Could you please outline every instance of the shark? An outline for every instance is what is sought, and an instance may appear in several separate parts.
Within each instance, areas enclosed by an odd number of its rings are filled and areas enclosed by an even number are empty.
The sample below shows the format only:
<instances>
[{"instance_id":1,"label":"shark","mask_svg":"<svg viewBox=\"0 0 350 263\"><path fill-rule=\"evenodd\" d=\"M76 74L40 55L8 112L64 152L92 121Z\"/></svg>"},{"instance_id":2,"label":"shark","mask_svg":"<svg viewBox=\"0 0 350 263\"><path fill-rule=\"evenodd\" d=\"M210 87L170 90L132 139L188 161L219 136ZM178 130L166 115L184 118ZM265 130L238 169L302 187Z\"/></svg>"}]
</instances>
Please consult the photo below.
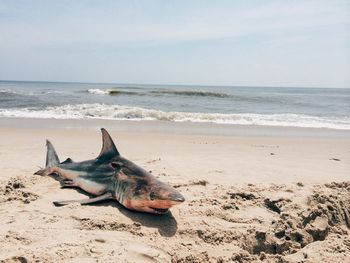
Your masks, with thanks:
<instances>
[{"instance_id":1,"label":"shark","mask_svg":"<svg viewBox=\"0 0 350 263\"><path fill-rule=\"evenodd\" d=\"M52 202L57 206L63 206L71 203L90 204L107 200L115 200L125 207L131 210L156 214L166 214L172 206L183 203L186 199L178 191L171 186L159 180L149 172L127 159L121 156L108 132L102 127L102 148L100 153L95 159L79 162L74 162L70 157L61 163L55 149L49 140L46 141L47 151L45 168L43 168L33 174L44 176L51 175L56 177L60 182L62 188L67 187L77 187L92 195L93 197L81 200L74 200L58 201Z\"/></svg>"}]
</instances>

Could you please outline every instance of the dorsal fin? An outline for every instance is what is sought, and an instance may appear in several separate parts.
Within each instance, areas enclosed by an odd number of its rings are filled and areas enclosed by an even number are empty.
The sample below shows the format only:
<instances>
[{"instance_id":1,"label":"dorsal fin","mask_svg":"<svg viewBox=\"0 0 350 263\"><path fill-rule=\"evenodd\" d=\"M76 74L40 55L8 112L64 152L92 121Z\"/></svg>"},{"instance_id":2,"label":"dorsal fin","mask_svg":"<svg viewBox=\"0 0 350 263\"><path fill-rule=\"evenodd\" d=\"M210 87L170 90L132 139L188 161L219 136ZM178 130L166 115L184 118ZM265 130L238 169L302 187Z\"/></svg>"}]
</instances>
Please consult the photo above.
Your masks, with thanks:
<instances>
[{"instance_id":1,"label":"dorsal fin","mask_svg":"<svg viewBox=\"0 0 350 263\"><path fill-rule=\"evenodd\" d=\"M61 164L69 163L73 163L73 160L70 158L68 158L63 162Z\"/></svg>"},{"instance_id":2,"label":"dorsal fin","mask_svg":"<svg viewBox=\"0 0 350 263\"><path fill-rule=\"evenodd\" d=\"M108 160L116 156L118 156L120 155L111 137L107 131L103 128L102 129L101 128L103 144L102 149L97 159L102 160L100 159L107 160Z\"/></svg>"}]
</instances>

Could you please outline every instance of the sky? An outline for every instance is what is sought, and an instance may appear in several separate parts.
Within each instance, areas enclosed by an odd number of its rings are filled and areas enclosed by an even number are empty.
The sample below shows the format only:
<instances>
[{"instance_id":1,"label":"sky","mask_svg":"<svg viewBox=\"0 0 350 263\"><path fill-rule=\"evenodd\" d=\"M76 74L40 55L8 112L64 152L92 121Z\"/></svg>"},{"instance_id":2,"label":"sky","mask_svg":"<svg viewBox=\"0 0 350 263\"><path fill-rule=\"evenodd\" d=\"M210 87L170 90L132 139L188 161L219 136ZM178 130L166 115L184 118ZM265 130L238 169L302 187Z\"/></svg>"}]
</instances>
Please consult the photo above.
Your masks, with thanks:
<instances>
[{"instance_id":1,"label":"sky","mask_svg":"<svg viewBox=\"0 0 350 263\"><path fill-rule=\"evenodd\" d=\"M249 0L217 0L179 0L169 1L151 0L143 1L127 0L123 1L113 0L59 0L0 0L0 80L31 80L50 81L157 84L255 86L338 87L350 87L350 1L346 0Z\"/></svg>"}]
</instances>

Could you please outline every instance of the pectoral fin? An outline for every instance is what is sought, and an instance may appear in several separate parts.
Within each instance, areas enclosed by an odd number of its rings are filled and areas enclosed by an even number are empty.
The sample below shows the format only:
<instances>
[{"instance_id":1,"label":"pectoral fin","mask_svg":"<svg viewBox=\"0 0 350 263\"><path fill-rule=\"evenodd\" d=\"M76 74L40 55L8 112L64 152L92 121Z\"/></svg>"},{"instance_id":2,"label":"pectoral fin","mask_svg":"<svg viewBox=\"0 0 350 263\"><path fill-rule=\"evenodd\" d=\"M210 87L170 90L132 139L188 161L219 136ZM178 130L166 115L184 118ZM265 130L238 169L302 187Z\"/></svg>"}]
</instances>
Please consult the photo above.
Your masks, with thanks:
<instances>
[{"instance_id":1,"label":"pectoral fin","mask_svg":"<svg viewBox=\"0 0 350 263\"><path fill-rule=\"evenodd\" d=\"M112 194L108 192L108 193L103 194L103 195L92 198L85 199L81 200L75 200L59 201L55 201L53 202L55 206L62 206L67 205L71 203L79 203L83 205L88 204L96 203L101 201L108 200L112 198Z\"/></svg>"},{"instance_id":2,"label":"pectoral fin","mask_svg":"<svg viewBox=\"0 0 350 263\"><path fill-rule=\"evenodd\" d=\"M61 189L62 188L71 188L78 187L78 186L73 180L65 179L64 180L60 180Z\"/></svg>"}]
</instances>

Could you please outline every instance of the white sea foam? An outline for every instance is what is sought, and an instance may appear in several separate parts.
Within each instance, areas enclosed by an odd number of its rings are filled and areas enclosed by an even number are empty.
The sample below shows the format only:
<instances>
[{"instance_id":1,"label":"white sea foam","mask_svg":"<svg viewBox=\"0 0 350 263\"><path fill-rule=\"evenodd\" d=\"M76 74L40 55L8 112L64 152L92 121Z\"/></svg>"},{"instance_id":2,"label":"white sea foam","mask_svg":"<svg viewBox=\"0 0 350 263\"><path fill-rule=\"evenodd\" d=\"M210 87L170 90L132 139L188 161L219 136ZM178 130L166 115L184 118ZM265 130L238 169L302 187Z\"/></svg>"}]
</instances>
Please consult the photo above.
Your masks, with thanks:
<instances>
[{"instance_id":1,"label":"white sea foam","mask_svg":"<svg viewBox=\"0 0 350 263\"><path fill-rule=\"evenodd\" d=\"M48 107L44 109L28 108L0 109L0 117L44 118L67 119L81 119L88 118L118 120L156 120L178 122L208 122L224 124L256 125L277 126L305 127L320 128L343 129L350 129L350 117L344 118L323 118L314 116L291 114L255 114L251 113L233 114L205 113L181 112L167 112L158 110L124 106L99 104L89 104L67 105L52 107Z\"/></svg>"},{"instance_id":2,"label":"white sea foam","mask_svg":"<svg viewBox=\"0 0 350 263\"><path fill-rule=\"evenodd\" d=\"M88 89L88 92L92 94L101 95L108 95L110 93L110 89Z\"/></svg>"},{"instance_id":3,"label":"white sea foam","mask_svg":"<svg viewBox=\"0 0 350 263\"><path fill-rule=\"evenodd\" d=\"M9 89L0 89L0 93L9 93L14 94L17 93Z\"/></svg>"},{"instance_id":4,"label":"white sea foam","mask_svg":"<svg viewBox=\"0 0 350 263\"><path fill-rule=\"evenodd\" d=\"M120 94L132 95L137 94L136 92L132 91L123 90L115 89L88 89L88 91L90 94L101 95L122 95Z\"/></svg>"}]
</instances>

